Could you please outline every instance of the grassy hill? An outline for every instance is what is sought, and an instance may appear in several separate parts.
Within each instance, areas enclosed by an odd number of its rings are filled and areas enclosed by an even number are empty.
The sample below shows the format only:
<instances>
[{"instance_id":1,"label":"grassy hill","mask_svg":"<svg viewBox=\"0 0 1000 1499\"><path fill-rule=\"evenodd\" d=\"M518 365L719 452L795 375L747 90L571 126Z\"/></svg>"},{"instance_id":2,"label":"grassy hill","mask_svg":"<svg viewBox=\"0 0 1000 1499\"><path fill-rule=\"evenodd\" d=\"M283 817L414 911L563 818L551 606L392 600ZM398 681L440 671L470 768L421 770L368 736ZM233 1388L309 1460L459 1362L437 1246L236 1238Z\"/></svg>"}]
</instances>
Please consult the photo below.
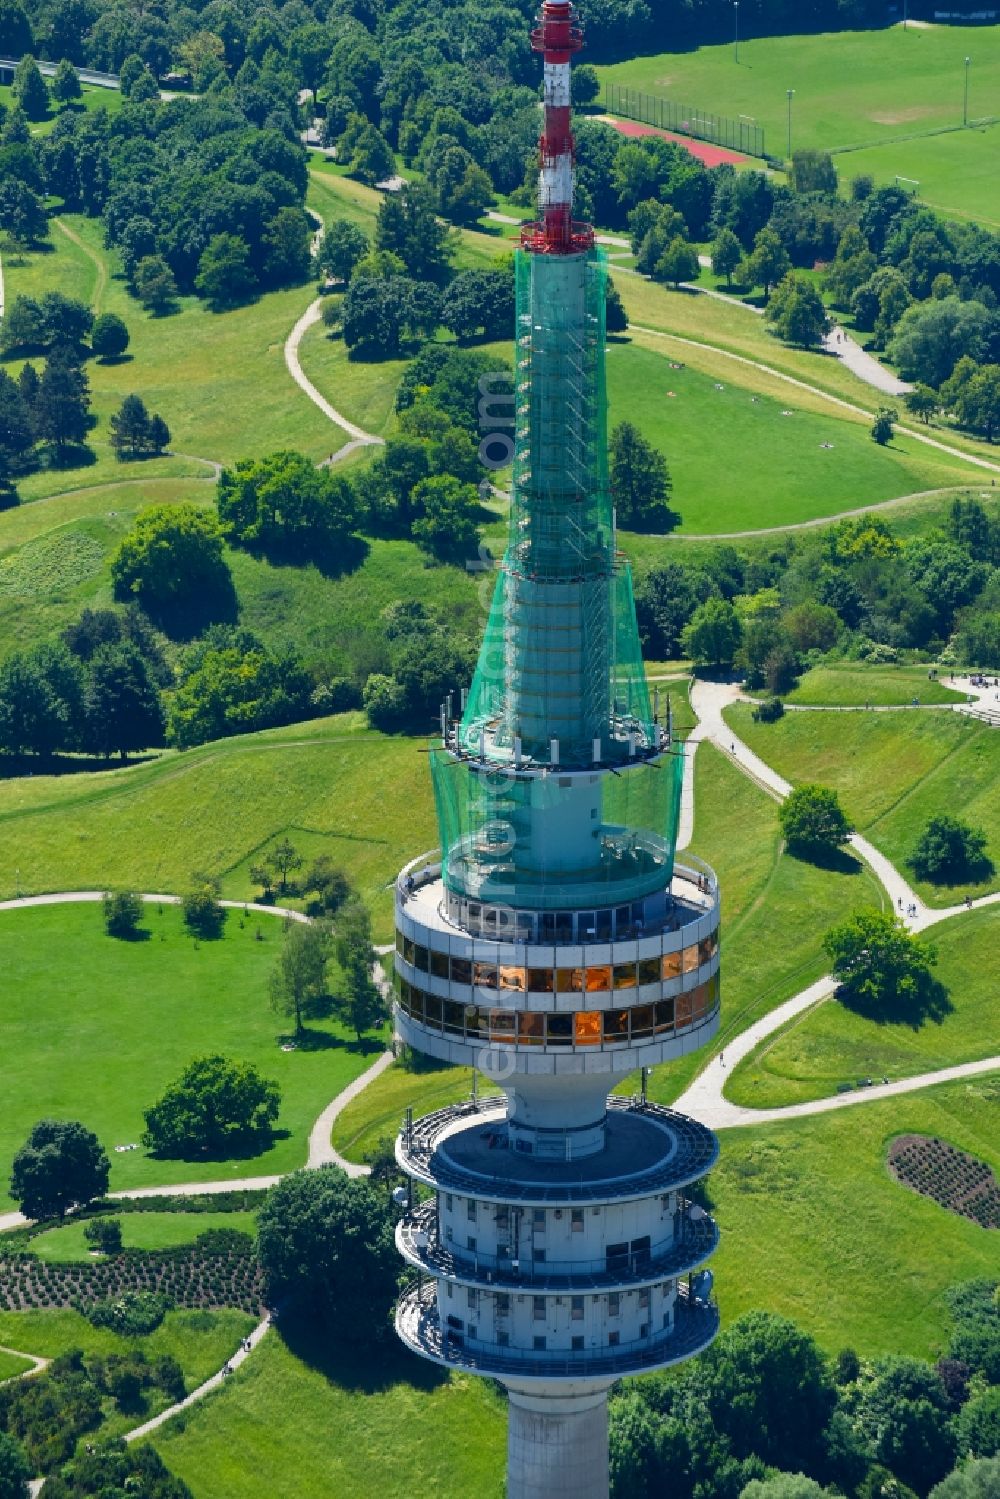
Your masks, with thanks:
<instances>
[{"instance_id":1,"label":"grassy hill","mask_svg":"<svg viewBox=\"0 0 1000 1499\"><path fill-rule=\"evenodd\" d=\"M1000 742L990 727L958 714L945 712L810 714L788 714L774 726L754 724L748 706L738 704L725 715L735 729L767 762L793 783L816 782L835 788L853 824L903 870L929 817L944 812L953 813L987 832L989 857L1000 867L1000 815L994 790L1000 767ZM979 895L1000 887L1000 872L979 886L937 887L914 880L913 885L931 906L948 906L961 901L967 893Z\"/></svg>"}]
</instances>

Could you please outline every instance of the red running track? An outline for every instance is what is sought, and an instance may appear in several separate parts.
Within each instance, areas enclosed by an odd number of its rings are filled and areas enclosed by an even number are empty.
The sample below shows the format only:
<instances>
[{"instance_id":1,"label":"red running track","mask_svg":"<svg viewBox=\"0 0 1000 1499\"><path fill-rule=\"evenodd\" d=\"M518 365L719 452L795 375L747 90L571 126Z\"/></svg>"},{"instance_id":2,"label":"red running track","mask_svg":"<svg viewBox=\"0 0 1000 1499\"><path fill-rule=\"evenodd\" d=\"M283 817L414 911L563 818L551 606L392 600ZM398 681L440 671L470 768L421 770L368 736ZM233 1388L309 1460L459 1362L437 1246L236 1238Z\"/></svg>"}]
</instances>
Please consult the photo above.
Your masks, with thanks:
<instances>
[{"instance_id":1,"label":"red running track","mask_svg":"<svg viewBox=\"0 0 1000 1499\"><path fill-rule=\"evenodd\" d=\"M657 136L682 146L707 167L713 167L723 164L735 164L750 161L749 156L713 144L635 122L605 117L604 121L620 133L631 138Z\"/></svg>"}]
</instances>

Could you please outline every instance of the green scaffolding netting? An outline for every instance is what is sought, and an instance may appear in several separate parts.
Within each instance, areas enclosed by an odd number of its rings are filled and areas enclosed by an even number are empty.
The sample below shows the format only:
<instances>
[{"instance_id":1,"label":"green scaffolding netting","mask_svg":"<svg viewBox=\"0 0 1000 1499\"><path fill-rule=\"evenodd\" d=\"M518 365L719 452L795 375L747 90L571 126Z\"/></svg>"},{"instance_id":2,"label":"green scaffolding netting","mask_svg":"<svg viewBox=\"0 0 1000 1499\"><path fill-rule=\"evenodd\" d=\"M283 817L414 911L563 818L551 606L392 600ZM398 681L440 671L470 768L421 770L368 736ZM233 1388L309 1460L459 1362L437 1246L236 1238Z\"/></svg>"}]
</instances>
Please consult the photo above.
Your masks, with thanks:
<instances>
[{"instance_id":1,"label":"green scaffolding netting","mask_svg":"<svg viewBox=\"0 0 1000 1499\"><path fill-rule=\"evenodd\" d=\"M517 774L512 767L463 759L439 747L431 752L432 777L441 842L442 876L447 889L477 899L536 910L635 901L664 887L672 874L684 763L679 750L613 772Z\"/></svg>"},{"instance_id":2,"label":"green scaffolding netting","mask_svg":"<svg viewBox=\"0 0 1000 1499\"><path fill-rule=\"evenodd\" d=\"M459 743L468 753L506 759L519 739L522 756L536 763L583 766L599 762L624 762L634 745L651 748L655 735L639 645L629 569L616 554L606 446L607 408L604 369L606 261L599 250L572 256L516 255L515 446L508 546L499 574L482 650L459 731Z\"/></svg>"}]
</instances>

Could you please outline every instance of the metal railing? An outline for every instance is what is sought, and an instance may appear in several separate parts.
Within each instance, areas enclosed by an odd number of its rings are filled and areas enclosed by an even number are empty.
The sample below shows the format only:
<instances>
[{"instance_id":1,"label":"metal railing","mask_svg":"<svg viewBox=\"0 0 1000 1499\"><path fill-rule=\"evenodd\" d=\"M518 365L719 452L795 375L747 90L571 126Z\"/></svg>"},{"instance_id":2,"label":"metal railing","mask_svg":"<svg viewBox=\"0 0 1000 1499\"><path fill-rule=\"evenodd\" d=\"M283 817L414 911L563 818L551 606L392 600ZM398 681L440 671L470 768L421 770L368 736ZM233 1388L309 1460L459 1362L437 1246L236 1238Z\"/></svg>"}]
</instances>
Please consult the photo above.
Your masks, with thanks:
<instances>
[{"instance_id":1,"label":"metal railing","mask_svg":"<svg viewBox=\"0 0 1000 1499\"><path fill-rule=\"evenodd\" d=\"M519 1350L476 1339L476 1347L470 1347L463 1335L441 1327L436 1298L435 1282L412 1286L397 1303L396 1328L400 1337L415 1353L451 1367L461 1367L480 1373L543 1379L618 1376L671 1365L699 1353L712 1342L719 1329L719 1314L715 1304L692 1301L679 1290L671 1330L654 1337L599 1349L593 1348L574 1351Z\"/></svg>"},{"instance_id":2,"label":"metal railing","mask_svg":"<svg viewBox=\"0 0 1000 1499\"><path fill-rule=\"evenodd\" d=\"M492 1098L482 1103L474 1099L436 1111L404 1127L397 1140L396 1156L403 1171L433 1187L454 1191L483 1200L537 1203L585 1203L629 1200L680 1188L706 1175L718 1159L719 1145L714 1132L687 1116L637 1098L627 1099L613 1096L608 1099L609 1112L633 1112L670 1131L670 1139L664 1141L664 1153L652 1166L627 1177L590 1181L580 1173L583 1162L551 1163L547 1181L520 1180L504 1174L503 1179L456 1165L438 1148L457 1124L497 1114L502 1123L505 1105ZM563 1181L552 1180L562 1174Z\"/></svg>"},{"instance_id":3,"label":"metal railing","mask_svg":"<svg viewBox=\"0 0 1000 1499\"><path fill-rule=\"evenodd\" d=\"M709 1258L719 1244L718 1226L707 1213L697 1220L684 1217L680 1238L661 1255L639 1254L626 1256L622 1265L609 1267L605 1258L590 1261L536 1262L530 1256L519 1260L464 1251L438 1238L436 1203L424 1203L399 1221L396 1231L397 1245L405 1260L432 1276L489 1289L529 1289L534 1292L610 1291L651 1285L689 1272Z\"/></svg>"}]
</instances>

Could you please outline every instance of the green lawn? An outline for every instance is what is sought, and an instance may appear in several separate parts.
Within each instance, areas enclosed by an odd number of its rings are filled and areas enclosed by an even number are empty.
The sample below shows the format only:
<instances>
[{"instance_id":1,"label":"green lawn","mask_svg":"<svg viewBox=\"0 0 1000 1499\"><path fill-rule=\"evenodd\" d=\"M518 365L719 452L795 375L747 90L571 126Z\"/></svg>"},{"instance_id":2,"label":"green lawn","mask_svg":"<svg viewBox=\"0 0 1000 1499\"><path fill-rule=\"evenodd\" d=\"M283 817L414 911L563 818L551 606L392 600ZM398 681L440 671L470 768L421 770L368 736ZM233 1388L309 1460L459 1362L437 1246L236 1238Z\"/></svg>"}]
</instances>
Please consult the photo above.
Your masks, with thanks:
<instances>
[{"instance_id":1,"label":"green lawn","mask_svg":"<svg viewBox=\"0 0 1000 1499\"><path fill-rule=\"evenodd\" d=\"M324 1105L366 1066L371 1057L331 1021L312 1022L316 1045L287 1053L278 1044L289 1023L270 1008L267 984L283 938L278 919L229 917L222 941L194 944L176 908L147 906L148 941L120 942L105 936L99 905L83 904L0 912L0 940L5 970L18 978L7 990L0 1028L0 1049L4 1057L4 1108L0 1117L0 1178L6 1186L11 1160L35 1121L43 1117L78 1118L95 1131L111 1158L111 1189L270 1174L296 1168L305 1161L309 1129ZM282 1108L273 1145L250 1158L158 1160L139 1149L118 1154L114 1147L139 1142L144 1128L143 1113L194 1057L213 1051L251 1062L281 1087Z\"/></svg>"},{"instance_id":2,"label":"green lawn","mask_svg":"<svg viewBox=\"0 0 1000 1499\"><path fill-rule=\"evenodd\" d=\"M111 115L118 114L123 100L119 90L92 85L82 84L82 97L71 107L74 112L85 110L89 112L104 109ZM29 128L34 135L45 135L51 131L62 111L50 104L49 112L45 120L30 123ZM14 101L12 88L8 85L0 86L0 101L9 109ZM52 79L45 78L46 86L51 87Z\"/></svg>"},{"instance_id":3,"label":"green lawn","mask_svg":"<svg viewBox=\"0 0 1000 1499\"><path fill-rule=\"evenodd\" d=\"M349 360L346 347L341 336L332 337L320 321L313 325L304 336L299 348L300 362L307 376L319 390L349 421L378 436L389 436L396 426L395 401L397 387L408 363L407 359L388 359L377 361Z\"/></svg>"},{"instance_id":4,"label":"green lawn","mask_svg":"<svg viewBox=\"0 0 1000 1499\"><path fill-rule=\"evenodd\" d=\"M172 1213L142 1212L121 1215L123 1248L142 1250L167 1249L190 1244L203 1233L215 1229L230 1229L256 1236L256 1215L250 1212ZM31 1250L41 1259L53 1262L85 1261L91 1258L92 1246L84 1235L85 1221L77 1221L47 1231L31 1239Z\"/></svg>"},{"instance_id":5,"label":"green lawn","mask_svg":"<svg viewBox=\"0 0 1000 1499\"><path fill-rule=\"evenodd\" d=\"M373 911L377 940L386 941L392 932L392 880L405 861L434 846L437 838L427 761L419 740L366 732L360 715L348 715L221 741L124 770L0 780L0 828L5 856L0 872L0 897L65 889L100 889L109 882L165 893L182 890L195 867L219 875L226 897L248 900L254 893L247 870L261 849L284 833L309 853L326 851L343 867Z\"/></svg>"},{"instance_id":6,"label":"green lawn","mask_svg":"<svg viewBox=\"0 0 1000 1499\"><path fill-rule=\"evenodd\" d=\"M332 1140L335 1148L351 1161L363 1161L371 1150L384 1138L394 1139L401 1127L406 1109L412 1106L416 1118L470 1097L473 1077L472 1068L431 1065L428 1061L428 1070L411 1072L397 1065L391 1066L362 1091L341 1113L334 1122ZM478 1085L481 1096L497 1091L480 1076Z\"/></svg>"},{"instance_id":7,"label":"green lawn","mask_svg":"<svg viewBox=\"0 0 1000 1499\"><path fill-rule=\"evenodd\" d=\"M371 1345L354 1356L320 1328L310 1332L290 1327L270 1335L222 1388L154 1436L154 1443L170 1469L188 1484L197 1499L268 1499L294 1491L307 1495L336 1495L336 1499L409 1499L417 1492L431 1492L439 1499L501 1499L505 1483L506 1403L489 1382L463 1374L444 1379L438 1370L390 1342L384 1352Z\"/></svg>"},{"instance_id":8,"label":"green lawn","mask_svg":"<svg viewBox=\"0 0 1000 1499\"><path fill-rule=\"evenodd\" d=\"M834 1001L822 1002L765 1042L733 1073L726 1087L727 1098L754 1107L776 1107L833 1094L840 1083L870 1077L893 1080L996 1054L1000 1035L1000 1001L995 984L993 959L1000 930L1000 913L994 907L955 917L929 935L938 948L937 977L947 988L951 1011L938 1020L925 1018L917 1025L871 1020Z\"/></svg>"},{"instance_id":9,"label":"green lawn","mask_svg":"<svg viewBox=\"0 0 1000 1499\"><path fill-rule=\"evenodd\" d=\"M56 289L85 297L95 309L122 315L132 336L127 358L118 364L87 363L98 423L89 440L98 453L107 453L107 421L127 393L136 392L169 423L173 450L226 463L281 448L294 448L319 460L340 444L343 435L295 385L285 367L283 349L289 332L316 292L312 285L270 293L251 305L216 314L194 297L180 299L176 313L154 319L128 294L114 258L104 247L100 222L78 215L63 215L51 230L52 250L30 254L24 264L4 259L6 298ZM93 469L78 472L77 483L92 481ZM20 362L6 364L15 375Z\"/></svg>"},{"instance_id":10,"label":"green lawn","mask_svg":"<svg viewBox=\"0 0 1000 1499\"><path fill-rule=\"evenodd\" d=\"M682 529L700 533L727 532L791 524L967 480L965 465L928 459L913 440L900 436L890 449L872 443L867 425L827 404L825 412L804 408L790 388L775 391L775 382L756 379L752 370L737 364L724 373L716 359L711 374L698 368L698 352L675 346L677 356L624 341L609 345L607 361L610 424L629 419L668 457L673 483L671 502L682 516ZM740 455L738 483L719 483L719 444L722 433L728 450Z\"/></svg>"},{"instance_id":11,"label":"green lawn","mask_svg":"<svg viewBox=\"0 0 1000 1499\"><path fill-rule=\"evenodd\" d=\"M170 1354L181 1363L189 1390L217 1371L254 1326L254 1318L232 1309L185 1309L168 1311L161 1325L153 1333L130 1341L109 1329L94 1327L81 1313L67 1309L39 1311L0 1311L0 1344L38 1357L54 1358L79 1347L86 1353L104 1355L137 1346L151 1359Z\"/></svg>"},{"instance_id":12,"label":"green lawn","mask_svg":"<svg viewBox=\"0 0 1000 1499\"><path fill-rule=\"evenodd\" d=\"M29 1371L33 1366L31 1360L0 1350L0 1384L8 1380L19 1376Z\"/></svg>"},{"instance_id":13,"label":"green lawn","mask_svg":"<svg viewBox=\"0 0 1000 1499\"><path fill-rule=\"evenodd\" d=\"M754 724L748 704L737 704L725 715L734 728L768 764L793 783L818 782L836 789L853 824L910 877L906 864L928 819L943 812L956 815L987 832L989 858L1000 867L1000 809L995 792L1000 766L1000 740L990 728L962 715L938 711L905 713L791 713L774 725ZM949 906L968 894L979 895L1000 887L1000 873L976 886L941 887L910 880L930 905Z\"/></svg>"},{"instance_id":14,"label":"green lawn","mask_svg":"<svg viewBox=\"0 0 1000 1499\"><path fill-rule=\"evenodd\" d=\"M872 175L878 185L894 183L897 177L912 179L903 185L912 190L915 180L917 197L948 218L970 219L995 229L1000 227L1000 197L996 183L995 162L999 142L997 125L974 124L967 128L846 152L834 160L843 181L862 174ZM970 113L977 92L970 87ZM995 104L991 98L984 107L995 111ZM978 65L972 74L978 85Z\"/></svg>"},{"instance_id":15,"label":"green lawn","mask_svg":"<svg viewBox=\"0 0 1000 1499\"><path fill-rule=\"evenodd\" d=\"M957 1281L996 1274L996 1235L893 1183L885 1168L886 1151L894 1136L912 1131L943 1138L1000 1169L1000 1147L996 1127L1000 1098L1000 1077L950 1084L879 1103L867 1102L822 1115L721 1133L721 1161L709 1180L709 1189L722 1232L721 1248L712 1262L723 1319L729 1321L755 1306L786 1315L815 1336L829 1354L851 1345L864 1357L896 1352L934 1358L945 1348L950 1323L943 1292Z\"/></svg>"},{"instance_id":16,"label":"green lawn","mask_svg":"<svg viewBox=\"0 0 1000 1499\"><path fill-rule=\"evenodd\" d=\"M796 687L785 695L785 701L792 704L837 706L894 705L910 704L915 696L922 703L942 703L965 701L966 694L946 686L942 680L930 679L927 666L869 666L862 663L846 662L820 665L804 673Z\"/></svg>"}]
</instances>

